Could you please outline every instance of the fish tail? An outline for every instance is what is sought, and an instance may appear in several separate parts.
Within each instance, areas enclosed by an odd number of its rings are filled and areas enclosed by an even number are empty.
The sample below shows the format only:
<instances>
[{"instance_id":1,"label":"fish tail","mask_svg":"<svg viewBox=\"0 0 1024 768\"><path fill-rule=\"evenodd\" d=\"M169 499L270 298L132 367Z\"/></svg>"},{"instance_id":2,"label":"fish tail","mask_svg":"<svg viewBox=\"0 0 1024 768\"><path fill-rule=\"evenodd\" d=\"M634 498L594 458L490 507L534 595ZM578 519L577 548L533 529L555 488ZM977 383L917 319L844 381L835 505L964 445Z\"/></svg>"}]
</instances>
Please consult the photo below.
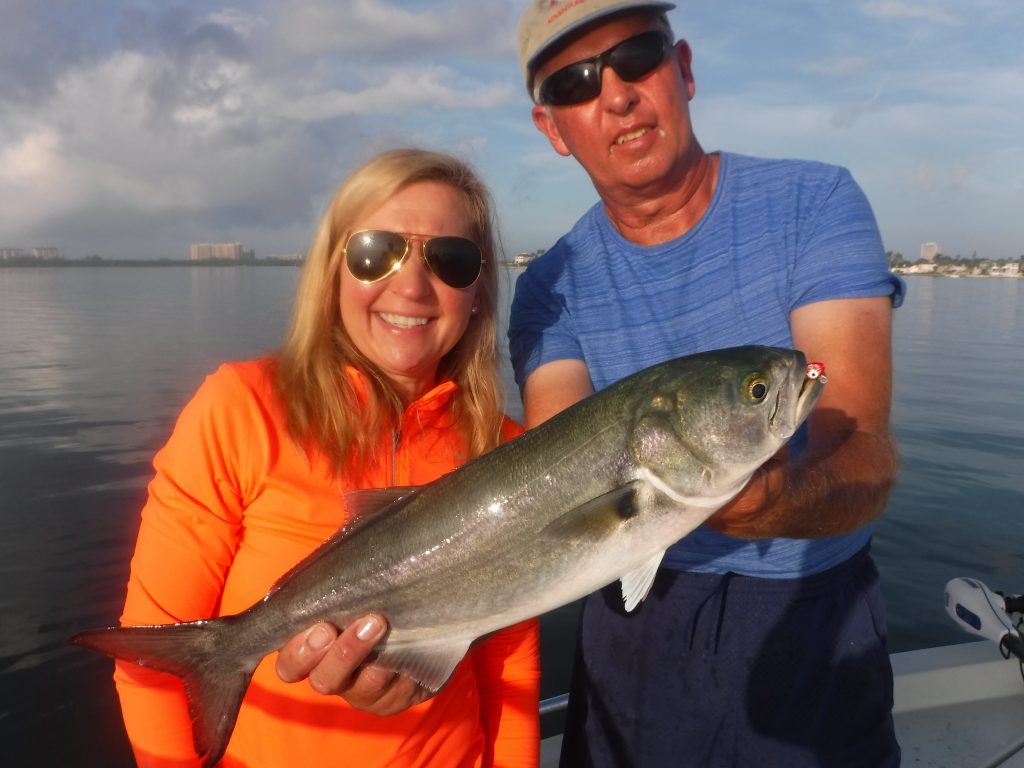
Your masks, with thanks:
<instances>
[{"instance_id":1,"label":"fish tail","mask_svg":"<svg viewBox=\"0 0 1024 768\"><path fill-rule=\"evenodd\" d=\"M194 746L204 768L210 768L222 757L233 729L240 706L259 658L245 658L232 651L234 616L224 618L169 625L116 627L86 631L73 636L68 642L117 658L177 676L184 682L193 729Z\"/></svg>"}]
</instances>

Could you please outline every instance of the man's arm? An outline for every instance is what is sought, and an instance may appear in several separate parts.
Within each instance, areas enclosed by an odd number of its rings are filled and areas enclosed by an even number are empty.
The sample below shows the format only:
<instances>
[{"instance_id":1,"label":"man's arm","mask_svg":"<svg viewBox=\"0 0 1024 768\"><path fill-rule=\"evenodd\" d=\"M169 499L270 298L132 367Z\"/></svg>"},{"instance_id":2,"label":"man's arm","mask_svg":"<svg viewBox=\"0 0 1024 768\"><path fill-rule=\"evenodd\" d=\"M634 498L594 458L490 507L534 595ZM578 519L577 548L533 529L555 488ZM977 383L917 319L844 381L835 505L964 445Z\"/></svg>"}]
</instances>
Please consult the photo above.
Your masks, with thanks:
<instances>
[{"instance_id":1,"label":"man's arm","mask_svg":"<svg viewBox=\"0 0 1024 768\"><path fill-rule=\"evenodd\" d=\"M586 365L582 360L564 359L542 364L528 376L523 389L524 421L527 429L533 428L578 401L592 394L594 390Z\"/></svg>"},{"instance_id":2,"label":"man's arm","mask_svg":"<svg viewBox=\"0 0 1024 768\"><path fill-rule=\"evenodd\" d=\"M892 390L891 333L891 302L889 297L833 300L811 304L792 311L791 320L794 346L806 354L808 361L824 362L828 383L808 421L808 443L805 452L789 463L781 456L767 462L740 495L708 521L709 526L729 535L751 539L776 537L819 538L850 532L872 521L883 511L896 475L897 455L889 425Z\"/></svg>"}]
</instances>

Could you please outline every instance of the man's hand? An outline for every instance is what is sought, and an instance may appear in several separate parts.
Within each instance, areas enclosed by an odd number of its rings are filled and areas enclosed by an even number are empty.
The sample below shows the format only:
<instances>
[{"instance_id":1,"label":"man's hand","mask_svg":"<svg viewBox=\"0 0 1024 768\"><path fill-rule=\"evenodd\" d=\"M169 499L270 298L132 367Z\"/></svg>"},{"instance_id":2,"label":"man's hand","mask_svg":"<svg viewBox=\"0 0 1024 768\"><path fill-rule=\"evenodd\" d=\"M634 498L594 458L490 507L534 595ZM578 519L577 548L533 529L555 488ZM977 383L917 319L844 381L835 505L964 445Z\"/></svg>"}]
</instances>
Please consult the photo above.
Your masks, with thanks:
<instances>
[{"instance_id":1,"label":"man's hand","mask_svg":"<svg viewBox=\"0 0 1024 768\"><path fill-rule=\"evenodd\" d=\"M888 296L856 299L836 299L809 304L792 311L791 320L794 344L810 360L822 360L827 365L830 379L807 421L808 441L805 450L787 463L777 455L757 471L746 488L706 523L715 530L741 538L820 538L848 533L874 520L884 509L899 463L889 430L892 372L891 349L891 301Z\"/></svg>"},{"instance_id":2,"label":"man's hand","mask_svg":"<svg viewBox=\"0 0 1024 768\"><path fill-rule=\"evenodd\" d=\"M786 472L787 450L785 445L778 453L757 469L751 479L739 494L706 521L706 526L721 533L743 539L771 538L775 535L771 529L771 522L766 514L783 494L786 484Z\"/></svg>"},{"instance_id":3,"label":"man's hand","mask_svg":"<svg viewBox=\"0 0 1024 768\"><path fill-rule=\"evenodd\" d=\"M331 623L322 622L293 637L280 649L276 666L278 675L283 681L293 683L306 678L313 689L324 695L340 695L355 708L378 715L393 715L430 698L433 694L408 677L365 663L376 644L387 632L387 622L382 616L371 614L354 621L342 633Z\"/></svg>"}]
</instances>

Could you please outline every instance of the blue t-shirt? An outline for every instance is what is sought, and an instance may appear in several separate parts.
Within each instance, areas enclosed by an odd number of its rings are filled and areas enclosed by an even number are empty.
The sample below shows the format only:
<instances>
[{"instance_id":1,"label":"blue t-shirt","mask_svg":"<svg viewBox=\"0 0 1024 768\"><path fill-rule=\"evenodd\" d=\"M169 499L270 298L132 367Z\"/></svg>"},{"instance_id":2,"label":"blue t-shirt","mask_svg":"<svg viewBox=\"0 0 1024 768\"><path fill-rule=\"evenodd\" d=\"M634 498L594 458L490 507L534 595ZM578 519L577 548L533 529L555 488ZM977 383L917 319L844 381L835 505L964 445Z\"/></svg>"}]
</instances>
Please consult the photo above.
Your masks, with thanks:
<instances>
[{"instance_id":1,"label":"blue t-shirt","mask_svg":"<svg viewBox=\"0 0 1024 768\"><path fill-rule=\"evenodd\" d=\"M891 295L894 306L901 304L905 285L889 271L877 226L868 201L847 170L826 164L788 160L769 160L721 152L718 185L701 221L679 238L654 246L639 246L623 238L611 224L599 202L548 252L532 262L517 281L508 334L511 358L519 387L538 366L561 358L585 361L596 391L602 389L636 371L678 356L745 344L793 347L788 316L797 307L823 300ZM869 541L871 525L850 534L817 540L782 539L746 542L702 527L670 548L662 565L676 569L787 578L819 572L846 560Z\"/></svg>"}]
</instances>

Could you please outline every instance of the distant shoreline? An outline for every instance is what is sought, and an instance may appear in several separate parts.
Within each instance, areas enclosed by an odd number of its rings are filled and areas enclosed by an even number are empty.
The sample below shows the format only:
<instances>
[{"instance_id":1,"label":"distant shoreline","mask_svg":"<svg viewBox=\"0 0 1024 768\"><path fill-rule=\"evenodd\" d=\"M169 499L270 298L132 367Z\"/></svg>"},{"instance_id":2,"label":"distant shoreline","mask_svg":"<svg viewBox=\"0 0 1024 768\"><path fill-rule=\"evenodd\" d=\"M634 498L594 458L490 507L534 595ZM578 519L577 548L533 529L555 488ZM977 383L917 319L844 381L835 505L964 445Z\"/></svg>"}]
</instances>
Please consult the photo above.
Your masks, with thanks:
<instances>
[{"instance_id":1,"label":"distant shoreline","mask_svg":"<svg viewBox=\"0 0 1024 768\"><path fill-rule=\"evenodd\" d=\"M28 268L47 269L61 268L174 267L227 268L281 266L300 267L304 264L304 260L285 258L264 258L253 260L241 261L230 259L206 259L202 260L180 259L46 259L23 258L17 259L0 260L0 269L24 269ZM929 272L906 271L897 267L892 272L902 277L954 278L1024 278L1024 272L1017 274L996 273L992 274L976 274L939 271ZM499 267L507 269L524 269L526 265L509 261L499 263Z\"/></svg>"},{"instance_id":2,"label":"distant shoreline","mask_svg":"<svg viewBox=\"0 0 1024 768\"><path fill-rule=\"evenodd\" d=\"M247 261L228 260L224 259L185 260L161 259L90 259L72 260L64 259L48 260L27 258L0 261L0 268L100 268L132 266L151 267L181 267L185 266L200 267L301 266L304 261L293 259L276 259L270 258Z\"/></svg>"},{"instance_id":3,"label":"distant shoreline","mask_svg":"<svg viewBox=\"0 0 1024 768\"><path fill-rule=\"evenodd\" d=\"M59 268L100 268L123 267L249 267L286 266L301 267L305 262L301 260L264 258L251 261L221 260L215 259L197 260L147 259L125 260L104 259L96 260L71 260L61 259L53 260L31 259L4 260L0 262L0 269L7 268L11 269L34 268L46 269ZM503 262L498 265L504 268L519 268L523 266L510 262Z\"/></svg>"},{"instance_id":4,"label":"distant shoreline","mask_svg":"<svg viewBox=\"0 0 1024 768\"><path fill-rule=\"evenodd\" d=\"M1017 279L1024 278L1024 273L1016 274L963 274L947 273L925 272L904 272L893 269L893 273L904 278L946 278L969 279Z\"/></svg>"}]
</instances>

